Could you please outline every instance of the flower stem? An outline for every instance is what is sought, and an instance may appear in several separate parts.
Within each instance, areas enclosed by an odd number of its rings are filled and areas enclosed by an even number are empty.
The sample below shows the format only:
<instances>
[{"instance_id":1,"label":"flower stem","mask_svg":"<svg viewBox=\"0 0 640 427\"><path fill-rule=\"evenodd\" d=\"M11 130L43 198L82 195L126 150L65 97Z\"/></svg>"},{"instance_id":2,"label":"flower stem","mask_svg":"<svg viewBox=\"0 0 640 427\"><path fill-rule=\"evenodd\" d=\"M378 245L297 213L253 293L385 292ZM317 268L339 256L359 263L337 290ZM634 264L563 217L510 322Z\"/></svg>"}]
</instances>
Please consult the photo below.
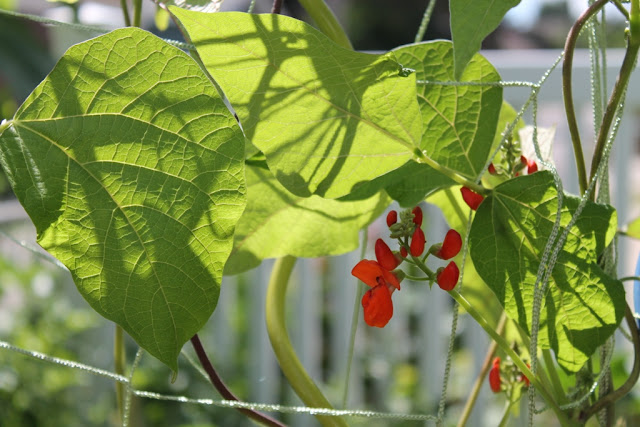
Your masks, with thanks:
<instances>
[{"instance_id":1,"label":"flower stem","mask_svg":"<svg viewBox=\"0 0 640 427\"><path fill-rule=\"evenodd\" d=\"M126 360L126 356L124 344L124 332L121 326L115 323L114 350L114 369L116 374L123 376L125 376ZM116 393L118 412L121 420L123 419L124 415L125 384L120 382L116 382Z\"/></svg>"},{"instance_id":2,"label":"flower stem","mask_svg":"<svg viewBox=\"0 0 640 427\"><path fill-rule=\"evenodd\" d=\"M468 179L463 177L454 171L441 165L426 155L423 151L416 149L414 152L417 162L426 164L453 180L455 182L470 189L479 194L486 195L490 192L482 186Z\"/></svg>"},{"instance_id":3,"label":"flower stem","mask_svg":"<svg viewBox=\"0 0 640 427\"><path fill-rule=\"evenodd\" d=\"M299 2L315 22L319 29L336 43L341 46L351 50L353 49L352 45L344 30L333 13L323 0L299 0Z\"/></svg>"},{"instance_id":4,"label":"flower stem","mask_svg":"<svg viewBox=\"0 0 640 427\"><path fill-rule=\"evenodd\" d=\"M197 334L196 334L191 338L191 342L201 364L208 376L210 380L216 389L224 399L229 400L237 401L239 400L224 383L211 363L201 343ZM266 415L251 409L245 408L238 408L238 411L244 414L251 419L261 424L274 427L284 427L286 425Z\"/></svg>"},{"instance_id":5,"label":"flower stem","mask_svg":"<svg viewBox=\"0 0 640 427\"><path fill-rule=\"evenodd\" d=\"M307 373L297 356L291 344L285 322L285 298L290 275L297 259L292 256L286 256L275 261L268 287L266 298L266 325L271 344L279 364L286 378L296 393L307 406L318 408L332 408L331 405ZM347 427L346 423L343 418L317 415L315 416L323 426L334 426Z\"/></svg>"},{"instance_id":6,"label":"flower stem","mask_svg":"<svg viewBox=\"0 0 640 427\"><path fill-rule=\"evenodd\" d=\"M537 377L533 375L528 366L522 360L516 352L511 348L507 342L484 318L463 296L454 289L448 292L474 319L490 336L498 345L512 360L518 367L523 374L529 379L531 383L549 406L555 412L559 422L564 426L571 425L571 422L567 417L565 413L561 410L553 398Z\"/></svg>"},{"instance_id":7,"label":"flower stem","mask_svg":"<svg viewBox=\"0 0 640 427\"><path fill-rule=\"evenodd\" d=\"M430 20L435 6L436 0L429 0L429 4L428 4L422 19L421 23L414 40L414 43L418 43L422 41Z\"/></svg>"},{"instance_id":8,"label":"flower stem","mask_svg":"<svg viewBox=\"0 0 640 427\"><path fill-rule=\"evenodd\" d=\"M142 0L133 0L134 9L133 12L133 26L136 27L140 27L141 25L141 16L142 4Z\"/></svg>"},{"instance_id":9,"label":"flower stem","mask_svg":"<svg viewBox=\"0 0 640 427\"><path fill-rule=\"evenodd\" d=\"M494 339L490 344L488 349L480 371L475 381L468 399L467 400L461 416L458 422L457 427L463 427L466 423L475 404L485 378L491 367L491 363L498 345ZM506 324L507 318L506 314L503 311L498 324L495 330L497 334L502 335Z\"/></svg>"},{"instance_id":10,"label":"flower stem","mask_svg":"<svg viewBox=\"0 0 640 427\"><path fill-rule=\"evenodd\" d=\"M120 4L123 14L124 25L128 27L129 26L131 26L131 20L129 14L127 2L127 0L120 0Z\"/></svg>"},{"instance_id":11,"label":"flower stem","mask_svg":"<svg viewBox=\"0 0 640 427\"><path fill-rule=\"evenodd\" d=\"M578 18L572 27L567 37L564 50L564 60L562 73L563 83L563 95L568 126L571 135L579 181L580 193L583 194L586 190L588 185L585 162L576 116L572 92L572 69L573 57L578 37L582 29L589 19L599 11L610 0L597 0Z\"/></svg>"}]
</instances>

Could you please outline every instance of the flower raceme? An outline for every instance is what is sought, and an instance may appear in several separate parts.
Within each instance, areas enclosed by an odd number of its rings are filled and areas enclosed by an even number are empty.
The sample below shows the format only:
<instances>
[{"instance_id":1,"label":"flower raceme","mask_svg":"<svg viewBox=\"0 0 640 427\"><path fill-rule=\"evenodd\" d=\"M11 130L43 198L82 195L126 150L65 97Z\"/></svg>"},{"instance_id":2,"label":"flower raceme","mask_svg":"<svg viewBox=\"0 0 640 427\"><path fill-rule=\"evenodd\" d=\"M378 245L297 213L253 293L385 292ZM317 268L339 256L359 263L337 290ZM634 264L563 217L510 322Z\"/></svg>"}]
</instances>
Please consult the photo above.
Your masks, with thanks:
<instances>
[{"instance_id":1,"label":"flower raceme","mask_svg":"<svg viewBox=\"0 0 640 427\"><path fill-rule=\"evenodd\" d=\"M364 320L368 325L382 328L388 323L393 315L392 295L396 290L400 290L400 283L407 275L397 267L405 261L416 266L425 274L425 278L407 276L413 280L427 280L431 286L435 281L444 291L451 291L456 285L459 278L459 269L453 260L445 267L438 269L435 273L427 267L425 263L427 256L432 255L445 260L455 257L459 252L462 246L462 240L460 234L454 230L448 231L443 242L432 246L424 257L420 257L425 253L426 237L421 227L423 220L423 213L419 206L413 209L400 212L390 211L385 219L390 232L390 237L398 240L399 246L399 252L393 251L383 239L376 239L375 250L376 261L364 259L356 264L352 270L352 275L364 282L369 288L363 296L361 301L364 313Z\"/></svg>"}]
</instances>

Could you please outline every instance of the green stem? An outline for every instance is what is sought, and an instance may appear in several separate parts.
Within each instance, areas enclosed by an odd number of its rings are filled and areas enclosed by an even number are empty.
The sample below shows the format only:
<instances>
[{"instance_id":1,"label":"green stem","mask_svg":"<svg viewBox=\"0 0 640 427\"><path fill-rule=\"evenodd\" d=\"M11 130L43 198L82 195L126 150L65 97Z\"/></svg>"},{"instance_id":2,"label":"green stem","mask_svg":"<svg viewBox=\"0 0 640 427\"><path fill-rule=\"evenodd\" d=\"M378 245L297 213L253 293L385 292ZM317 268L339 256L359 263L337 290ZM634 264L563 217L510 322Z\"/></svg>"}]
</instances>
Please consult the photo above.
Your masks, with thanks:
<instances>
[{"instance_id":1,"label":"green stem","mask_svg":"<svg viewBox=\"0 0 640 427\"><path fill-rule=\"evenodd\" d=\"M466 402L461 416L458 422L457 426L462 427L466 424L476 401L485 378L491 367L491 364L498 345L496 341L491 341L480 371L475 381L470 394ZM503 312L496 328L496 333L502 335L506 324L507 318L506 314L503 310Z\"/></svg>"},{"instance_id":2,"label":"green stem","mask_svg":"<svg viewBox=\"0 0 640 427\"><path fill-rule=\"evenodd\" d=\"M620 70L618 77L606 108L598 135L591 165L590 178L592 180L597 172L599 166L605 149L611 127L621 100L627 88L630 77L635 65L640 47L640 11L639 0L633 0L631 4L631 10L629 24L628 46ZM595 191L591 193L591 199L595 200Z\"/></svg>"},{"instance_id":3,"label":"green stem","mask_svg":"<svg viewBox=\"0 0 640 427\"><path fill-rule=\"evenodd\" d=\"M13 120L2 120L4 121L0 122L0 135L13 124Z\"/></svg>"},{"instance_id":4,"label":"green stem","mask_svg":"<svg viewBox=\"0 0 640 427\"><path fill-rule=\"evenodd\" d=\"M599 11L610 0L597 0L579 17L572 27L567 37L564 50L564 60L562 73L563 83L563 95L568 126L571 136L574 152L581 195L585 192L588 186L586 168L584 157L576 116L572 92L572 69L573 57L578 37L582 29L589 19Z\"/></svg>"},{"instance_id":5,"label":"green stem","mask_svg":"<svg viewBox=\"0 0 640 427\"><path fill-rule=\"evenodd\" d=\"M296 261L294 256L286 256L275 261L268 287L266 298L266 324L269 337L278 362L286 378L296 393L307 406L318 408L332 408L331 405L307 373L297 356L290 341L285 322L285 308L286 292L290 276ZM343 418L315 415L319 422L324 426L337 426L346 427L347 425Z\"/></svg>"},{"instance_id":6,"label":"green stem","mask_svg":"<svg viewBox=\"0 0 640 427\"><path fill-rule=\"evenodd\" d=\"M126 376L125 369L126 371L126 355L124 343L124 332L121 326L115 323L114 352L114 367L115 373L122 376ZM121 421L124 416L124 402L126 390L125 384L118 381L116 384L116 394L118 410Z\"/></svg>"},{"instance_id":7,"label":"green stem","mask_svg":"<svg viewBox=\"0 0 640 427\"><path fill-rule=\"evenodd\" d=\"M353 50L352 45L344 30L333 13L323 0L299 0L299 2L315 22L319 29L326 35L339 45L348 49Z\"/></svg>"},{"instance_id":8,"label":"green stem","mask_svg":"<svg viewBox=\"0 0 640 427\"><path fill-rule=\"evenodd\" d=\"M498 345L512 360L520 370L530 381L548 405L555 412L559 422L564 426L571 425L571 422L567 417L565 413L561 410L553 398L537 377L533 375L529 368L507 342L484 318L463 296L454 289L448 293L458 302L490 336Z\"/></svg>"},{"instance_id":9,"label":"green stem","mask_svg":"<svg viewBox=\"0 0 640 427\"><path fill-rule=\"evenodd\" d=\"M517 401L512 400L510 399L507 404L502 418L498 426L498 427L502 427L507 426L507 423L509 419L512 408Z\"/></svg>"},{"instance_id":10,"label":"green stem","mask_svg":"<svg viewBox=\"0 0 640 427\"><path fill-rule=\"evenodd\" d=\"M482 186L461 176L454 171L441 165L426 155L425 153L418 149L417 148L414 152L417 162L426 164L448 177L457 183L468 188L481 195L486 195L490 192Z\"/></svg>"},{"instance_id":11,"label":"green stem","mask_svg":"<svg viewBox=\"0 0 640 427\"><path fill-rule=\"evenodd\" d=\"M129 26L131 26L131 22L128 9L127 0L121 0L120 3L123 14L124 21L124 25L128 27Z\"/></svg>"},{"instance_id":12,"label":"green stem","mask_svg":"<svg viewBox=\"0 0 640 427\"><path fill-rule=\"evenodd\" d=\"M136 27L140 27L141 25L141 16L142 4L142 0L133 0L134 9L133 14L133 26Z\"/></svg>"},{"instance_id":13,"label":"green stem","mask_svg":"<svg viewBox=\"0 0 640 427\"><path fill-rule=\"evenodd\" d=\"M542 352L545 365L552 387L555 399L560 404L565 403L566 399L566 395L563 387L554 364L553 358L549 349L543 349Z\"/></svg>"}]
</instances>

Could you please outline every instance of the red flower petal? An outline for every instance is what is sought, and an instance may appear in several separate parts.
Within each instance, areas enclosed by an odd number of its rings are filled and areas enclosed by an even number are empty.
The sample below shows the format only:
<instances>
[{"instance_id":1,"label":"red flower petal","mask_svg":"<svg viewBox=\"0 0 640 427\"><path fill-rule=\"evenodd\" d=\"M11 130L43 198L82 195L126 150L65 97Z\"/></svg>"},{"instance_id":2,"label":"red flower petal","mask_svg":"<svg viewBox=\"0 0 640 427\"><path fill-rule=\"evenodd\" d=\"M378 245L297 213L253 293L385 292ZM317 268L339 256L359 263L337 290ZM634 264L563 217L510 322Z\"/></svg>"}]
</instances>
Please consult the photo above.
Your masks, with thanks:
<instances>
[{"instance_id":1,"label":"red flower petal","mask_svg":"<svg viewBox=\"0 0 640 427\"><path fill-rule=\"evenodd\" d=\"M417 257L421 255L424 251L426 240L424 233L420 227L421 226L417 226L412 237L412 240L410 244L410 252L412 256Z\"/></svg>"},{"instance_id":2,"label":"red flower petal","mask_svg":"<svg viewBox=\"0 0 640 427\"><path fill-rule=\"evenodd\" d=\"M489 382L492 392L496 393L500 392L501 388L500 365L500 358L496 357L493 362L493 365L489 373Z\"/></svg>"},{"instance_id":3,"label":"red flower petal","mask_svg":"<svg viewBox=\"0 0 640 427\"><path fill-rule=\"evenodd\" d=\"M488 172L492 175L497 175L497 172L495 167L493 163L490 163L488 167Z\"/></svg>"},{"instance_id":4,"label":"red flower petal","mask_svg":"<svg viewBox=\"0 0 640 427\"><path fill-rule=\"evenodd\" d=\"M441 247L434 255L439 258L446 260L450 259L456 256L459 252L462 246L462 240L460 234L456 230L450 229L447 233Z\"/></svg>"},{"instance_id":5,"label":"red flower petal","mask_svg":"<svg viewBox=\"0 0 640 427\"><path fill-rule=\"evenodd\" d=\"M389 322L393 314L393 307L391 298L391 294L385 284L381 284L376 286L369 290L363 295L362 302L364 313L364 321L370 326L382 328Z\"/></svg>"},{"instance_id":6,"label":"red flower petal","mask_svg":"<svg viewBox=\"0 0 640 427\"><path fill-rule=\"evenodd\" d=\"M456 285L458 281L459 275L459 270L455 262L451 261L444 269L439 270L437 277L437 282L440 288L446 291L452 290Z\"/></svg>"},{"instance_id":7,"label":"red flower petal","mask_svg":"<svg viewBox=\"0 0 640 427\"><path fill-rule=\"evenodd\" d=\"M379 263L375 261L363 259L353 268L351 274L359 279L370 287L374 287L378 285L378 281L377 278L383 276L383 270Z\"/></svg>"},{"instance_id":8,"label":"red flower petal","mask_svg":"<svg viewBox=\"0 0 640 427\"><path fill-rule=\"evenodd\" d=\"M466 187L461 187L461 191L463 199L468 206L473 210L476 210L484 199L483 195L478 194Z\"/></svg>"},{"instance_id":9,"label":"red flower petal","mask_svg":"<svg viewBox=\"0 0 640 427\"><path fill-rule=\"evenodd\" d=\"M421 227L423 219L423 214L422 209L418 206L417 206L411 211L414 215L413 222L419 227Z\"/></svg>"},{"instance_id":10,"label":"red flower petal","mask_svg":"<svg viewBox=\"0 0 640 427\"><path fill-rule=\"evenodd\" d=\"M377 239L375 246L375 252L376 258L379 264L385 269L390 271L396 268L399 263L391 250L388 246L382 239Z\"/></svg>"},{"instance_id":11,"label":"red flower petal","mask_svg":"<svg viewBox=\"0 0 640 427\"><path fill-rule=\"evenodd\" d=\"M394 210L393 210L388 213L386 218L386 222L388 226L389 227L397 222L398 213Z\"/></svg>"},{"instance_id":12,"label":"red flower petal","mask_svg":"<svg viewBox=\"0 0 640 427\"><path fill-rule=\"evenodd\" d=\"M351 274L359 279L370 287L375 287L382 283L391 285L400 291L400 283L397 277L391 272L384 269L378 262L370 260L363 259L353 268Z\"/></svg>"},{"instance_id":13,"label":"red flower petal","mask_svg":"<svg viewBox=\"0 0 640 427\"><path fill-rule=\"evenodd\" d=\"M527 172L528 174L532 174L538 171L538 167L537 163L533 160L529 160L527 164Z\"/></svg>"},{"instance_id":14,"label":"red flower petal","mask_svg":"<svg viewBox=\"0 0 640 427\"><path fill-rule=\"evenodd\" d=\"M400 250L400 254L401 256L406 258L408 255L407 250L403 247L401 247Z\"/></svg>"}]
</instances>

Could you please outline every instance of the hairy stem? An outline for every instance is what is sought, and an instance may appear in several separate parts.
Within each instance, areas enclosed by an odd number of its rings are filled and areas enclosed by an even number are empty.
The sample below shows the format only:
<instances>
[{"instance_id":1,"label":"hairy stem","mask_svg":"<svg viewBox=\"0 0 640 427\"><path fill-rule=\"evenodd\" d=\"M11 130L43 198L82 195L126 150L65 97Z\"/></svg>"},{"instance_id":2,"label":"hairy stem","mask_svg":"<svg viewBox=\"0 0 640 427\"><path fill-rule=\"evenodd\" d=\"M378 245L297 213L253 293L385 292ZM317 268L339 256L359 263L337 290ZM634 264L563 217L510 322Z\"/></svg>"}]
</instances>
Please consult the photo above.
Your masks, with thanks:
<instances>
[{"instance_id":1,"label":"hairy stem","mask_svg":"<svg viewBox=\"0 0 640 427\"><path fill-rule=\"evenodd\" d=\"M577 122L572 92L572 66L574 53L578 37L582 29L589 19L599 11L610 0L597 0L579 17L572 27L567 37L564 49L564 60L562 73L563 83L563 95L568 126L571 136L574 152L581 195L585 192L588 186L586 169L583 151Z\"/></svg>"},{"instance_id":2,"label":"hairy stem","mask_svg":"<svg viewBox=\"0 0 640 427\"><path fill-rule=\"evenodd\" d=\"M609 136L609 132L622 98L627 88L630 77L635 65L640 47L640 11L638 11L638 0L633 0L631 9L628 42L627 49L620 70L618 77L613 89L604 114L596 142L594 153L591 164L590 179L593 179L600 165L607 141ZM595 199L595 191L591 193L591 200Z\"/></svg>"},{"instance_id":3,"label":"hairy stem","mask_svg":"<svg viewBox=\"0 0 640 427\"><path fill-rule=\"evenodd\" d=\"M426 155L425 153L418 149L413 151L417 162L426 164L453 180L455 182L470 189L479 194L483 195L487 195L489 191L482 186L468 179L463 177L454 171L441 165Z\"/></svg>"},{"instance_id":4,"label":"hairy stem","mask_svg":"<svg viewBox=\"0 0 640 427\"><path fill-rule=\"evenodd\" d=\"M318 408L332 408L331 405L307 373L297 356L290 341L285 322L285 299L290 275L297 259L292 256L286 256L277 260L273 268L267 291L266 302L266 325L271 344L281 369L290 384L296 393L307 406ZM315 416L323 426L334 426L347 427L346 423L343 418L317 415Z\"/></svg>"},{"instance_id":5,"label":"hairy stem","mask_svg":"<svg viewBox=\"0 0 640 427\"><path fill-rule=\"evenodd\" d=\"M224 399L229 400L237 401L239 400L229 389L217 373L210 361L201 343L197 334L191 338L191 342L194 349L202 366L209 377L210 380L216 389ZM284 427L286 425L266 415L248 408L238 408L238 411L242 413L251 419L264 425L278 427Z\"/></svg>"},{"instance_id":6,"label":"hairy stem","mask_svg":"<svg viewBox=\"0 0 640 427\"><path fill-rule=\"evenodd\" d=\"M497 349L498 345L496 341L491 341L480 371L475 381L468 399L467 400L461 416L457 425L459 427L463 427L466 423L476 402L478 396L483 383L491 367L491 363ZM495 330L497 334L502 335L506 324L507 318L506 314L504 311L501 316L498 324Z\"/></svg>"},{"instance_id":7,"label":"hairy stem","mask_svg":"<svg viewBox=\"0 0 640 427\"><path fill-rule=\"evenodd\" d=\"M621 398L629 392L637 382L640 375L640 336L632 310L628 305L625 305L625 319L629 326L633 344L634 352L634 362L632 371L624 384L612 392L602 397L591 406L584 410L579 417L579 421L586 422L592 416L609 404L616 401Z\"/></svg>"},{"instance_id":8,"label":"hairy stem","mask_svg":"<svg viewBox=\"0 0 640 427\"><path fill-rule=\"evenodd\" d=\"M344 30L333 13L323 0L299 0L299 2L315 22L319 29L326 35L339 45L348 49L353 49L352 45Z\"/></svg>"},{"instance_id":9,"label":"hairy stem","mask_svg":"<svg viewBox=\"0 0 640 427\"><path fill-rule=\"evenodd\" d=\"M421 23L414 40L415 43L418 43L422 41L430 20L435 6L436 0L429 0L429 4L428 4L422 19Z\"/></svg>"}]
</instances>

